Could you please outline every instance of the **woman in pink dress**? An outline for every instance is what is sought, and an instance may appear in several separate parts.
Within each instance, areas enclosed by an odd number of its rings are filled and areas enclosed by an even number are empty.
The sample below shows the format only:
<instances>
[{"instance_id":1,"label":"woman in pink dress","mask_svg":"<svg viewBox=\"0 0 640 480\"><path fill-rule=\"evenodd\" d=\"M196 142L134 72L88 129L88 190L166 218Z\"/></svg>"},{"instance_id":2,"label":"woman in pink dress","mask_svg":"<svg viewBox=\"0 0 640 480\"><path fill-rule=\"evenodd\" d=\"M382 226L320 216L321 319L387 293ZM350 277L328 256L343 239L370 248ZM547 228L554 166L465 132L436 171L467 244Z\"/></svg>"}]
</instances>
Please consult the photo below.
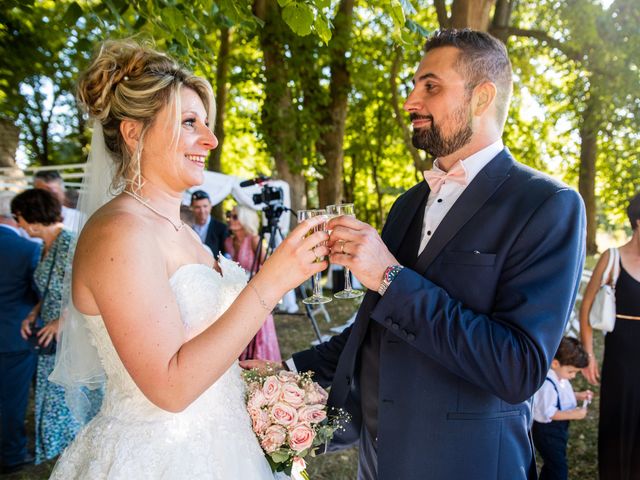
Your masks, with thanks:
<instances>
[{"instance_id":1,"label":"woman in pink dress","mask_svg":"<svg viewBox=\"0 0 640 480\"><path fill-rule=\"evenodd\" d=\"M259 235L260 222L257 212L248 207L239 205L234 207L232 211L227 213L227 219L231 235L225 241L225 251L248 272L257 270L257 263L255 257L256 249L260 240ZM273 316L269 315L261 328L239 357L240 360L259 359L277 362L281 362L281 356ZM264 262L264 258L260 258L260 263Z\"/></svg>"}]
</instances>

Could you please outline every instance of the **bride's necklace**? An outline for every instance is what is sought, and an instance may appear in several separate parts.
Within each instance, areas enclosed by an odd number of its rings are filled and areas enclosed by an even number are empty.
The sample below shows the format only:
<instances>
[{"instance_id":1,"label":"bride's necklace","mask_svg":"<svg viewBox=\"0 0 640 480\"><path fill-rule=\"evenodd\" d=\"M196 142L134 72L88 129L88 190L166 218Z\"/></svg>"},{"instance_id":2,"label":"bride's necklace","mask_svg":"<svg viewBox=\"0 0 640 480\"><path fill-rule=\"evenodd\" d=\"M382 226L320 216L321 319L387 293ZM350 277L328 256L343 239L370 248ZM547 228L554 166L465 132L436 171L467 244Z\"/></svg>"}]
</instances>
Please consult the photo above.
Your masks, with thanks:
<instances>
[{"instance_id":1,"label":"bride's necklace","mask_svg":"<svg viewBox=\"0 0 640 480\"><path fill-rule=\"evenodd\" d=\"M169 222L178 233L186 224L182 221L178 224L169 217L165 215L159 211L149 204L149 202L139 195L133 192L127 190L123 190L124 193L130 196L157 215L163 218Z\"/></svg>"}]
</instances>

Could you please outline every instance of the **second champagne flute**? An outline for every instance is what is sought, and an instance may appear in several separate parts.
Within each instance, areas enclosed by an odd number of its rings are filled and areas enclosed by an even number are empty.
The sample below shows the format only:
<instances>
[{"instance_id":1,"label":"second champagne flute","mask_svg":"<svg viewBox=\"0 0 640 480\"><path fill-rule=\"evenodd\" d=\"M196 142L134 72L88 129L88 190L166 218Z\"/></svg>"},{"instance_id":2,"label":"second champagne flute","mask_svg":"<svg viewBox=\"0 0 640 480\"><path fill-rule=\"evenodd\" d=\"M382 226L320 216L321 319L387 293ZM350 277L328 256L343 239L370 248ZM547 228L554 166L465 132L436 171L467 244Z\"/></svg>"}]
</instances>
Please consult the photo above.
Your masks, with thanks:
<instances>
[{"instance_id":1,"label":"second champagne flute","mask_svg":"<svg viewBox=\"0 0 640 480\"><path fill-rule=\"evenodd\" d=\"M341 299L357 298L363 295L363 291L354 289L352 288L349 268L345 266L344 268L345 280L344 289L341 291L334 294L334 297ZM348 216L355 217L355 211L353 202L348 204L331 205L327 207L327 213L331 216L339 216L343 215Z\"/></svg>"},{"instance_id":2,"label":"second champagne flute","mask_svg":"<svg viewBox=\"0 0 640 480\"><path fill-rule=\"evenodd\" d=\"M313 294L311 296L303 299L303 303L308 304L323 304L331 301L332 299L322 295L322 288L320 283L321 279L321 272L318 272L311 277ZM322 209L317 209L313 210L299 210L297 215L299 223L300 222L318 215L326 215L326 210ZM310 235L316 231L322 231L326 229L326 222L325 222L315 227L312 231L308 232L307 236ZM322 258L317 258L317 261L322 261Z\"/></svg>"}]
</instances>

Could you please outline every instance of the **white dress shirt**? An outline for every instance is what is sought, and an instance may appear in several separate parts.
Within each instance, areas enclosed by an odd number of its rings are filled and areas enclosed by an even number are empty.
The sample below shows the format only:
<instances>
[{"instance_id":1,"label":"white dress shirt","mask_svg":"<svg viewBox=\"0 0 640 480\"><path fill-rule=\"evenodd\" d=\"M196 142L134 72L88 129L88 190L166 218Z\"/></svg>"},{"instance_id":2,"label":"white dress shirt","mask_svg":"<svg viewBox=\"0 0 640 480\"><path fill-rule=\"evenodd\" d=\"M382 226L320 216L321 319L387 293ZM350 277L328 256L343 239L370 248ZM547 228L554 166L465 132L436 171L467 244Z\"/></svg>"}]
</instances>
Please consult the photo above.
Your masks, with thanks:
<instances>
[{"instance_id":1,"label":"white dress shirt","mask_svg":"<svg viewBox=\"0 0 640 480\"><path fill-rule=\"evenodd\" d=\"M80 216L81 216L80 212L77 209L69 208L63 205L62 208L63 225L69 230L76 232L79 231Z\"/></svg>"},{"instance_id":2,"label":"white dress shirt","mask_svg":"<svg viewBox=\"0 0 640 480\"><path fill-rule=\"evenodd\" d=\"M206 222L202 225L198 225L197 223L194 223L192 227L195 232L197 233L201 240L204 245L206 239L208 227L209 227L211 220L211 216L209 215Z\"/></svg>"},{"instance_id":3,"label":"white dress shirt","mask_svg":"<svg viewBox=\"0 0 640 480\"><path fill-rule=\"evenodd\" d=\"M533 414L534 420L540 423L548 423L552 421L552 417L560 410L568 410L575 409L577 405L576 397L570 382L565 379L559 379L554 370L550 369L546 377L552 381L545 380L541 388L535 393L533 403ZM559 399L560 408L558 408L558 397ZM557 394L554 385L556 386L558 392Z\"/></svg>"},{"instance_id":4,"label":"white dress shirt","mask_svg":"<svg viewBox=\"0 0 640 480\"><path fill-rule=\"evenodd\" d=\"M432 237L435 231L450 209L466 188L480 171L500 152L504 149L503 140L499 140L463 160L462 163L467 174L467 181L466 185L461 185L457 183L444 181L438 193L430 191L425 210L420 245L418 255L422 252ZM434 168L439 169L439 164L437 158L434 164Z\"/></svg>"}]
</instances>

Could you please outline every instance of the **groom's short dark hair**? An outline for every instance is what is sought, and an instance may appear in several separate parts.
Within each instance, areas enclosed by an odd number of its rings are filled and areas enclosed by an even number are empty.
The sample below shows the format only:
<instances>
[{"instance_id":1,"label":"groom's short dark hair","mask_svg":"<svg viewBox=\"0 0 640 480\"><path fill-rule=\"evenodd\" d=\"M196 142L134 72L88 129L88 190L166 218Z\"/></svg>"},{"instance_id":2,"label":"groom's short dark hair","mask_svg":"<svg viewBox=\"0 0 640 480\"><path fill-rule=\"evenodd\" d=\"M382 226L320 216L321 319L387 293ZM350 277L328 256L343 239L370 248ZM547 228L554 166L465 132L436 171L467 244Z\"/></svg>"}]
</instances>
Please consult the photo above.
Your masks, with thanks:
<instances>
[{"instance_id":1,"label":"groom's short dark hair","mask_svg":"<svg viewBox=\"0 0 640 480\"><path fill-rule=\"evenodd\" d=\"M424 49L425 53L437 48L448 46L457 48L459 52L456 68L465 79L466 87L469 91L484 82L488 81L496 84L497 94L496 98L497 118L500 126L504 125L508 111L511 96L513 88L512 69L505 45L500 41L488 33L469 29L443 29L437 31L427 39Z\"/></svg>"}]
</instances>

